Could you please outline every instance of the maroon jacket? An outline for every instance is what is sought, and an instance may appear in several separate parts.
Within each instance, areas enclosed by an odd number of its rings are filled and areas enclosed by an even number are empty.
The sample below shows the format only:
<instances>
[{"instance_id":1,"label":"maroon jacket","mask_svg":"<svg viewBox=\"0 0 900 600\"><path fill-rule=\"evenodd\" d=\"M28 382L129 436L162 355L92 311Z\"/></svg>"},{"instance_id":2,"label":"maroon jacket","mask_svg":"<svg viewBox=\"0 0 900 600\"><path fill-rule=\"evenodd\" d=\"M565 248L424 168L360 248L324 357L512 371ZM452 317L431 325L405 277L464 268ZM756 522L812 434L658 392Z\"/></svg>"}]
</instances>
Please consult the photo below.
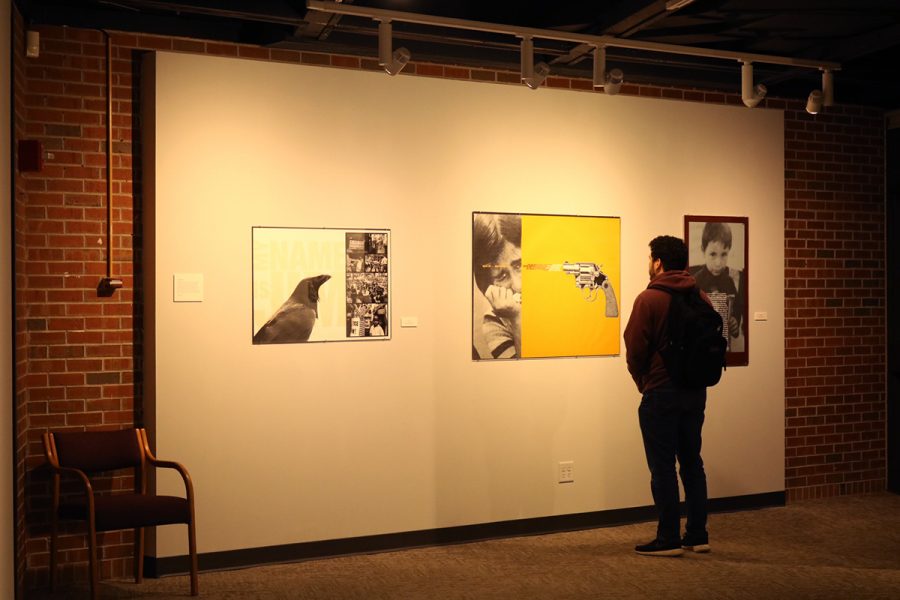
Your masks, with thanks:
<instances>
[{"instance_id":1,"label":"maroon jacket","mask_svg":"<svg viewBox=\"0 0 900 600\"><path fill-rule=\"evenodd\" d=\"M636 297L629 320L624 332L627 368L641 393L672 383L660 353L668 342L667 331L667 318L671 295L663 290L647 288ZM696 280L686 271L665 271L653 279L650 285L657 285L677 291L686 291L696 286ZM709 302L705 294L701 290L701 296Z\"/></svg>"}]
</instances>

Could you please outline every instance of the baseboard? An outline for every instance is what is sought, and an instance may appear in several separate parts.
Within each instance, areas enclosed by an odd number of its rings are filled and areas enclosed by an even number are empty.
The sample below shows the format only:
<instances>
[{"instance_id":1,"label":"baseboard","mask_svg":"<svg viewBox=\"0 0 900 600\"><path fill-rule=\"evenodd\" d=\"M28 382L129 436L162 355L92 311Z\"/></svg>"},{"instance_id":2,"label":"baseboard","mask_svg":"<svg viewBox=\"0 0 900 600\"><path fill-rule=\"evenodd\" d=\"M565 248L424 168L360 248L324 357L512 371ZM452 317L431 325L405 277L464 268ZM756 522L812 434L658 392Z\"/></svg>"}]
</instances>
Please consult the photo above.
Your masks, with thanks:
<instances>
[{"instance_id":1,"label":"baseboard","mask_svg":"<svg viewBox=\"0 0 900 600\"><path fill-rule=\"evenodd\" d=\"M386 534L207 553L198 556L200 571L211 571L322 558L470 542L510 537L547 534L636 523L656 519L653 506L638 507L459 526L417 531ZM786 495L784 491L709 499L709 512L724 512L755 509L785 505ZM189 569L189 556L162 557L145 557L145 576L154 577L187 573Z\"/></svg>"}]
</instances>

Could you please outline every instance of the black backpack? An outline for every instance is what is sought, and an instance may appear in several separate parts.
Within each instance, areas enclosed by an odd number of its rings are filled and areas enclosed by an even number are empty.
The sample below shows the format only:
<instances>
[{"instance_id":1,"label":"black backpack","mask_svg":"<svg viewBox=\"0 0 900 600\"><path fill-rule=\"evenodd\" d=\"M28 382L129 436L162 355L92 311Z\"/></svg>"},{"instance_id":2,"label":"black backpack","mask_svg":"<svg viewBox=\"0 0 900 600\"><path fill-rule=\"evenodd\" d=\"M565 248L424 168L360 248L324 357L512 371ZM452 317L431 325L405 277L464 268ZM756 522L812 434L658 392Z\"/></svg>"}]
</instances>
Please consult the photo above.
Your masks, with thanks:
<instances>
[{"instance_id":1,"label":"black backpack","mask_svg":"<svg viewBox=\"0 0 900 600\"><path fill-rule=\"evenodd\" d=\"M719 383L724 368L727 344L723 334L723 322L718 312L701 297L699 289L695 287L685 292L679 292L659 285L651 285L650 288L664 291L670 294L671 298L667 321L668 345L660 352L670 378L681 388L695 389L708 387Z\"/></svg>"}]
</instances>

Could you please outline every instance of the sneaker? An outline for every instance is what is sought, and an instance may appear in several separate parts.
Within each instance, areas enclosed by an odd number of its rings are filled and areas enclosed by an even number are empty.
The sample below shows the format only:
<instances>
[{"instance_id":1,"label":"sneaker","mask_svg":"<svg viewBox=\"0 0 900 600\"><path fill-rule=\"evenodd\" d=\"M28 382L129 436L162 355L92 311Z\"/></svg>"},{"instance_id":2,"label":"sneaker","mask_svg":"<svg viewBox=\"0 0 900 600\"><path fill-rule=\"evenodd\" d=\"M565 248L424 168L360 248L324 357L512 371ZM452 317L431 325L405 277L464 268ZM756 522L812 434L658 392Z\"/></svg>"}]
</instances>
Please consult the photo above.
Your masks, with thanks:
<instances>
[{"instance_id":1,"label":"sneaker","mask_svg":"<svg viewBox=\"0 0 900 600\"><path fill-rule=\"evenodd\" d=\"M686 534L681 541L681 545L684 549L698 553L707 553L711 550L708 540L708 534Z\"/></svg>"},{"instance_id":2,"label":"sneaker","mask_svg":"<svg viewBox=\"0 0 900 600\"><path fill-rule=\"evenodd\" d=\"M678 556L683 554L684 550L679 542L669 543L656 539L646 544L636 546L635 550L638 554L650 556Z\"/></svg>"}]
</instances>

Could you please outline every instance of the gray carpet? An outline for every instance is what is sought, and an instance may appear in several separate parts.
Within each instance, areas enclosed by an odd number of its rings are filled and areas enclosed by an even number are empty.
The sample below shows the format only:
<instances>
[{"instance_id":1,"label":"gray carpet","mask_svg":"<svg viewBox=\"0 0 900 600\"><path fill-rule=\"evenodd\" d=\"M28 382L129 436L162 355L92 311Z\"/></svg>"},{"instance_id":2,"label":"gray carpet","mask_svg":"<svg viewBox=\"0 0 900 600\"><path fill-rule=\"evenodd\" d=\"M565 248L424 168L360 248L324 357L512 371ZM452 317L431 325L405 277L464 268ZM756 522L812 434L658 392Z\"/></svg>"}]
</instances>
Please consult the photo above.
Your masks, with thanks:
<instances>
[{"instance_id":1,"label":"gray carpet","mask_svg":"<svg viewBox=\"0 0 900 600\"><path fill-rule=\"evenodd\" d=\"M900 599L900 495L880 494L803 501L786 507L711 515L709 527L712 553L669 558L639 556L633 553L634 544L652 539L656 524L647 523L558 534L515 538L206 573L200 573L200 597L215 599L558 599L574 598L769 599ZM101 598L189 598L187 576L148 579L140 585L123 581L102 581ZM52 593L36 592L28 597L36 599L87 598L86 587Z\"/></svg>"}]
</instances>

